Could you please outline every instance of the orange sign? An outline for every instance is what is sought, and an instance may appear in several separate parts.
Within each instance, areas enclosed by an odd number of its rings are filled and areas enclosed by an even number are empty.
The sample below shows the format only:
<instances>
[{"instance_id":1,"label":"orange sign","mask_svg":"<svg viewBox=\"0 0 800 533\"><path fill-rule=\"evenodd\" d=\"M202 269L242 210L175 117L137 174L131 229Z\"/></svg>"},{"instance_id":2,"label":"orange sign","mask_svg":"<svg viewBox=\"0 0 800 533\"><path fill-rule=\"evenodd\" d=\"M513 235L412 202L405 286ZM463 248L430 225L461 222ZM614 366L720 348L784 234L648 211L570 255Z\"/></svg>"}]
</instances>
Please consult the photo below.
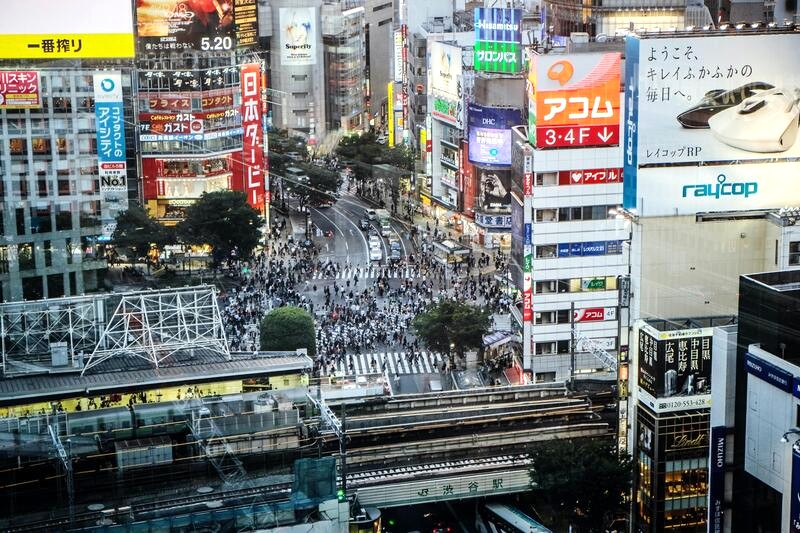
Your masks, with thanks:
<instances>
[{"instance_id":1,"label":"orange sign","mask_svg":"<svg viewBox=\"0 0 800 533\"><path fill-rule=\"evenodd\" d=\"M535 143L537 148L578 147L614 145L619 143L621 57L619 53L604 53L600 54L578 54L565 57L535 56L529 79L529 126L536 128Z\"/></svg>"}]
</instances>

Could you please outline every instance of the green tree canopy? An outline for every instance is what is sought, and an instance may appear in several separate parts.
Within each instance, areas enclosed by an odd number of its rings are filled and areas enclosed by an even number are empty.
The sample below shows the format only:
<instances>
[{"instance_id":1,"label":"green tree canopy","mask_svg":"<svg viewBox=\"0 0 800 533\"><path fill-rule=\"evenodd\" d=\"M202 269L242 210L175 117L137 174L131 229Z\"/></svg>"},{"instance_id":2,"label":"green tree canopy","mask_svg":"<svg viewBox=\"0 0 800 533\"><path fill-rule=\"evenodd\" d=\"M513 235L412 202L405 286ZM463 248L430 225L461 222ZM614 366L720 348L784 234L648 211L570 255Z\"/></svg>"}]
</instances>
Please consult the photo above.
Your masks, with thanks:
<instances>
[{"instance_id":1,"label":"green tree canopy","mask_svg":"<svg viewBox=\"0 0 800 533\"><path fill-rule=\"evenodd\" d=\"M321 167L304 163L297 163L293 166L303 169L309 178L308 187L294 187L294 194L299 197L302 205L310 204L317 205L334 200L333 192L334 194L341 184L341 179L338 174Z\"/></svg>"},{"instance_id":2,"label":"green tree canopy","mask_svg":"<svg viewBox=\"0 0 800 533\"><path fill-rule=\"evenodd\" d=\"M378 164L389 164L407 170L414 170L414 156L410 149L406 146L389 147L378 143L374 133L365 133L360 135L353 135L345 137L340 141L335 152L342 157L371 165Z\"/></svg>"},{"instance_id":3,"label":"green tree canopy","mask_svg":"<svg viewBox=\"0 0 800 533\"><path fill-rule=\"evenodd\" d=\"M261 350L270 351L291 351L302 348L307 349L309 356L313 358L316 354L316 341L314 321L311 315L302 308L288 306L274 309L263 318L260 325L260 342Z\"/></svg>"},{"instance_id":4,"label":"green tree canopy","mask_svg":"<svg viewBox=\"0 0 800 533\"><path fill-rule=\"evenodd\" d=\"M131 250L134 254L134 258L145 256L153 243L159 248L174 241L174 236L170 231L155 220L146 209L137 204L132 204L128 209L119 213L116 218L116 227L112 235L112 241L115 246Z\"/></svg>"},{"instance_id":5,"label":"green tree canopy","mask_svg":"<svg viewBox=\"0 0 800 533\"><path fill-rule=\"evenodd\" d=\"M455 352L462 356L468 348L482 348L483 336L488 332L490 325L490 313L487 309L474 306L455 300L449 299L442 301L416 316L412 323L412 327L416 334L431 350L448 353L452 344Z\"/></svg>"},{"instance_id":6,"label":"green tree canopy","mask_svg":"<svg viewBox=\"0 0 800 533\"><path fill-rule=\"evenodd\" d=\"M231 256L231 251L236 250L238 258L248 258L259 241L259 228L264 224L259 212L247 204L245 193L238 191L223 190L204 194L192 205L187 210L187 217L177 227L178 234L185 243L198 245L207 244L211 246L214 262L219 263Z\"/></svg>"},{"instance_id":7,"label":"green tree canopy","mask_svg":"<svg viewBox=\"0 0 800 533\"><path fill-rule=\"evenodd\" d=\"M619 457L613 441L605 440L572 439L547 441L535 448L532 453L533 464L532 479L543 497L547 499L558 518L565 518L580 531L590 532L603 531L615 516L625 513L627 509L626 496L629 492L632 478L632 462L630 457ZM566 528L565 523L559 526Z\"/></svg>"}]
</instances>

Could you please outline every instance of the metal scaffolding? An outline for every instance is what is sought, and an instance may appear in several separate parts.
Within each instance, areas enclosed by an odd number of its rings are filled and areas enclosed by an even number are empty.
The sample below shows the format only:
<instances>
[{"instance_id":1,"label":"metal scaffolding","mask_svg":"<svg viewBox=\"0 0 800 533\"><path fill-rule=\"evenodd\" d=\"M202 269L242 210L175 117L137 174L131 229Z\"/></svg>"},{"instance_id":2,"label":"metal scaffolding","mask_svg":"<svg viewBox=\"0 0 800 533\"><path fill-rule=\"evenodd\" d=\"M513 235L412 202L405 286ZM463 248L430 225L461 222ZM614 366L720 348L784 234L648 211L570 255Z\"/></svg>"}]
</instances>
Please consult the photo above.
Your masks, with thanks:
<instances>
[{"instance_id":1,"label":"metal scaffolding","mask_svg":"<svg viewBox=\"0 0 800 533\"><path fill-rule=\"evenodd\" d=\"M230 359L230 352L227 344L214 286L203 286L123 294L108 322L94 350L86 362L81 374L112 357L132 355L143 359L158 367L162 361L183 350L205 349L218 352Z\"/></svg>"},{"instance_id":2,"label":"metal scaffolding","mask_svg":"<svg viewBox=\"0 0 800 533\"><path fill-rule=\"evenodd\" d=\"M0 347L2 351L2 372L4 376L19 374L48 372L56 368L82 369L82 373L110 358L118 356L134 356L144 359L157 367L167 358L179 351L202 349L216 351L229 359L230 355L214 286L205 285L195 287L86 296L0 304Z\"/></svg>"}]
</instances>

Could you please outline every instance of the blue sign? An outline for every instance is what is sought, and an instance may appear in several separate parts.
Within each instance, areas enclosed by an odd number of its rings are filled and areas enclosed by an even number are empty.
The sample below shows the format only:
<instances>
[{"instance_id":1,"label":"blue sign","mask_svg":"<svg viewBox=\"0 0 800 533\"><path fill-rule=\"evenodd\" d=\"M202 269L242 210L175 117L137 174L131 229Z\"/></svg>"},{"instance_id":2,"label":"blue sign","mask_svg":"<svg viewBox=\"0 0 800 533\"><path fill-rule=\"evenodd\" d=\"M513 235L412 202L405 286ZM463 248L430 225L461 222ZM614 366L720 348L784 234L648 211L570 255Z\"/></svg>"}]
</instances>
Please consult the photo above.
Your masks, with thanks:
<instances>
[{"instance_id":1,"label":"blue sign","mask_svg":"<svg viewBox=\"0 0 800 533\"><path fill-rule=\"evenodd\" d=\"M496 8L491 8L479 7L474 10L475 41L496 42L521 43L521 32L522 10L518 9Z\"/></svg>"},{"instance_id":2,"label":"blue sign","mask_svg":"<svg viewBox=\"0 0 800 533\"><path fill-rule=\"evenodd\" d=\"M794 386L794 378L792 374L748 352L745 355L745 370L752 375L774 386L775 387L788 393L792 393Z\"/></svg>"},{"instance_id":3,"label":"blue sign","mask_svg":"<svg viewBox=\"0 0 800 533\"><path fill-rule=\"evenodd\" d=\"M622 254L622 241L617 240L615 241L599 241L571 243L559 243L557 246L557 253L558 257L586 257L606 255Z\"/></svg>"},{"instance_id":4,"label":"blue sign","mask_svg":"<svg viewBox=\"0 0 800 533\"><path fill-rule=\"evenodd\" d=\"M711 437L709 471L709 507L708 511L709 525L708 529L709 533L722 533L724 526L724 498L725 476L726 452L726 438L727 428L724 426L716 426L711 428Z\"/></svg>"},{"instance_id":5,"label":"blue sign","mask_svg":"<svg viewBox=\"0 0 800 533\"><path fill-rule=\"evenodd\" d=\"M530 223L525 223L524 226L524 245L531 245L532 243L532 224Z\"/></svg>"},{"instance_id":6,"label":"blue sign","mask_svg":"<svg viewBox=\"0 0 800 533\"><path fill-rule=\"evenodd\" d=\"M627 37L625 49L625 104L626 114L624 125L623 206L627 209L637 209L636 197L638 162L638 113L639 83L638 76L640 59L639 54L640 41L635 37Z\"/></svg>"},{"instance_id":7,"label":"blue sign","mask_svg":"<svg viewBox=\"0 0 800 533\"><path fill-rule=\"evenodd\" d=\"M505 130L523 124L522 113L520 108L504 108L486 107L475 104L469 104L468 109L468 125L480 128Z\"/></svg>"},{"instance_id":8,"label":"blue sign","mask_svg":"<svg viewBox=\"0 0 800 533\"><path fill-rule=\"evenodd\" d=\"M512 215L496 215L478 212L476 210L475 215L475 222L480 226L490 229L511 229L512 223Z\"/></svg>"},{"instance_id":9,"label":"blue sign","mask_svg":"<svg viewBox=\"0 0 800 533\"><path fill-rule=\"evenodd\" d=\"M98 159L100 163L114 162L125 162L126 150L123 111L123 102L95 102L96 124L96 130Z\"/></svg>"},{"instance_id":10,"label":"blue sign","mask_svg":"<svg viewBox=\"0 0 800 533\"><path fill-rule=\"evenodd\" d=\"M795 532L800 532L800 453L797 449L793 447L792 454L791 497L789 523L790 531Z\"/></svg>"},{"instance_id":11,"label":"blue sign","mask_svg":"<svg viewBox=\"0 0 800 533\"><path fill-rule=\"evenodd\" d=\"M800 377L795 376L793 380L793 396L797 398L800 398Z\"/></svg>"}]
</instances>

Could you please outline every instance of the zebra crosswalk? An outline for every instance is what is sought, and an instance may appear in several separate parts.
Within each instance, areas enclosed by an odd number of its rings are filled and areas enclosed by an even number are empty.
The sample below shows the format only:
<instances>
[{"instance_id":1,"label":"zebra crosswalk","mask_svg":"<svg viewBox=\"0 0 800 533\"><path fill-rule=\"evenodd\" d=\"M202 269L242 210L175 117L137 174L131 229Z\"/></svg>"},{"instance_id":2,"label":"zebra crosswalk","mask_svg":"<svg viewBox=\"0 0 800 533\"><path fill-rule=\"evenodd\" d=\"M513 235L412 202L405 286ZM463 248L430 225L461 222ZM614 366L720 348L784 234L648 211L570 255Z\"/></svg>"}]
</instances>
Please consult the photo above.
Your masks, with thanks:
<instances>
[{"instance_id":1,"label":"zebra crosswalk","mask_svg":"<svg viewBox=\"0 0 800 533\"><path fill-rule=\"evenodd\" d=\"M338 373L343 373L347 375L359 375L373 373L381 373L385 371L391 374L414 374L437 373L441 370L444 359L441 353L435 352L417 352L413 360L407 352L377 352L362 354L348 354L341 360L320 370L323 376Z\"/></svg>"},{"instance_id":2,"label":"zebra crosswalk","mask_svg":"<svg viewBox=\"0 0 800 533\"><path fill-rule=\"evenodd\" d=\"M316 271L310 276L309 280L345 280L352 279L356 276L360 279L371 279L379 277L381 275L386 275L390 278L395 279L402 279L418 277L419 273L417 268L409 267L394 268L373 266L365 267L352 267L343 269L334 274L328 274L321 271Z\"/></svg>"}]
</instances>

